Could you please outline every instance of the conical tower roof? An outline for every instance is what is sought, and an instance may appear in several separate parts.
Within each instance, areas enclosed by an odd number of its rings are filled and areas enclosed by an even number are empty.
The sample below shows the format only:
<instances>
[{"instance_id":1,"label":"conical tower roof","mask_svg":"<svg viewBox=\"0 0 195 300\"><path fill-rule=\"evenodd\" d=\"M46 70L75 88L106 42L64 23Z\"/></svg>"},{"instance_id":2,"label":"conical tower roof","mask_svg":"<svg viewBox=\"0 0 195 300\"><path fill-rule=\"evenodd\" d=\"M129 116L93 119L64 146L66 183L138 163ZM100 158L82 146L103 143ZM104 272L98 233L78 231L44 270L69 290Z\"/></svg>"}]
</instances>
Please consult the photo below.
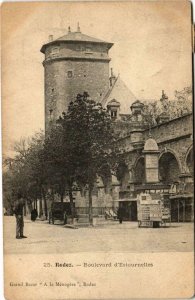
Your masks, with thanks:
<instances>
[{"instance_id":1,"label":"conical tower roof","mask_svg":"<svg viewBox=\"0 0 195 300\"><path fill-rule=\"evenodd\" d=\"M79 25L76 32L71 32L69 27L69 30L67 34L61 37L43 45L40 51L45 54L45 50L47 46L52 44L56 44L60 42L68 43L72 42L73 43L84 43L101 44L106 44L109 50L113 45L113 43L108 42L92 37L85 34L81 33Z\"/></svg>"}]
</instances>

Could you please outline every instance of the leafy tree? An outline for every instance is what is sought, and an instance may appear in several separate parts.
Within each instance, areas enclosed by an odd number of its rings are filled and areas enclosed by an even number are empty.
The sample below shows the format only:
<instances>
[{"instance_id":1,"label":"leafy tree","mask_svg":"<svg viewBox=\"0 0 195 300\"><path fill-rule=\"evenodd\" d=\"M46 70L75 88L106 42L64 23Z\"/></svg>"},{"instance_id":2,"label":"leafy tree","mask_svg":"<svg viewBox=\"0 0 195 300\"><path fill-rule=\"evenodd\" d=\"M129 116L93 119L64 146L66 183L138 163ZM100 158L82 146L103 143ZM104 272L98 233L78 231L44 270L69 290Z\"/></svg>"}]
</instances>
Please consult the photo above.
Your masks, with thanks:
<instances>
[{"instance_id":1,"label":"leafy tree","mask_svg":"<svg viewBox=\"0 0 195 300\"><path fill-rule=\"evenodd\" d=\"M14 145L15 154L14 158L6 157L4 160L4 164L5 168L4 172L3 181L4 194L8 196L8 189L9 191L9 199L12 198L12 202L14 201L17 194L19 192L29 201L37 200L38 197L45 199L43 187L45 179L45 165L41 159L41 154L43 147L44 136L42 132L35 134L34 138L22 139ZM47 206L45 200L45 213L47 216Z\"/></svg>"},{"instance_id":2,"label":"leafy tree","mask_svg":"<svg viewBox=\"0 0 195 300\"><path fill-rule=\"evenodd\" d=\"M166 115L168 119L173 119L189 113L192 112L192 88L189 86L180 91L175 91L175 99L171 100L168 99L167 95L163 92L160 101L144 102L144 112L145 118L149 124L150 125L154 125L158 124L161 115Z\"/></svg>"},{"instance_id":3,"label":"leafy tree","mask_svg":"<svg viewBox=\"0 0 195 300\"><path fill-rule=\"evenodd\" d=\"M48 214L47 209L46 192L45 185L46 187L47 170L47 166L45 163L43 154L44 144L44 136L43 132L35 134L32 138L31 137L30 144L28 150L28 154L26 157L25 165L28 181L28 195L32 198L36 200L39 198L43 199L44 203L44 212L47 219ZM41 204L40 211L40 216L43 213L42 202L39 203Z\"/></svg>"},{"instance_id":4,"label":"leafy tree","mask_svg":"<svg viewBox=\"0 0 195 300\"><path fill-rule=\"evenodd\" d=\"M76 100L70 103L67 113L63 115L59 122L65 130L66 134L66 142L67 150L69 154L68 159L71 163L71 167L73 171L73 177L79 185L88 187L89 193L89 220L91 224L93 219L92 208L92 193L97 176L104 176L108 172L108 168L114 168L117 163L117 159L118 151L116 147L116 139L112 125L111 119L109 115L102 105L90 99L88 94L84 93L83 95L78 94Z\"/></svg>"},{"instance_id":5,"label":"leafy tree","mask_svg":"<svg viewBox=\"0 0 195 300\"><path fill-rule=\"evenodd\" d=\"M159 108L158 103L157 101L155 101L148 103L144 102L144 114L146 122L150 125L155 125L157 124L157 120L158 116L162 113L162 110Z\"/></svg>"},{"instance_id":6,"label":"leafy tree","mask_svg":"<svg viewBox=\"0 0 195 300\"><path fill-rule=\"evenodd\" d=\"M74 159L70 150L68 146L69 144L67 130L66 122L61 118L57 121L57 125L52 127L45 140L43 154L44 163L47 165L47 174L46 179L47 185L54 189L59 193L61 197L61 201L63 202L64 195L66 190L68 190L69 194L71 208L72 218L73 220L74 216L73 190L73 186L75 179L75 168Z\"/></svg>"},{"instance_id":7,"label":"leafy tree","mask_svg":"<svg viewBox=\"0 0 195 300\"><path fill-rule=\"evenodd\" d=\"M190 86L186 87L183 90L179 91L175 91L175 102L176 112L177 116L179 116L192 112L192 87Z\"/></svg>"}]
</instances>

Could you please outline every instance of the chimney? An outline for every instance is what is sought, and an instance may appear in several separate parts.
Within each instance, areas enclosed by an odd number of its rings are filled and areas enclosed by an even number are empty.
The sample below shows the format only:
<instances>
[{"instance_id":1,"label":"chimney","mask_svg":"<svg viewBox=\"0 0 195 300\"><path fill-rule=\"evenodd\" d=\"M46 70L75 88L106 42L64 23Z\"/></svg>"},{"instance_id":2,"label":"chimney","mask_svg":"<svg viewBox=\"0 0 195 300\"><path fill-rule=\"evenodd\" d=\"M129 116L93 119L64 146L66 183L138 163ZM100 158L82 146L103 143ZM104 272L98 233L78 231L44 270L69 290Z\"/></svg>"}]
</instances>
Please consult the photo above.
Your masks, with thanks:
<instances>
[{"instance_id":1,"label":"chimney","mask_svg":"<svg viewBox=\"0 0 195 300\"><path fill-rule=\"evenodd\" d=\"M80 30L79 21L77 24L77 32L80 33L81 31Z\"/></svg>"},{"instance_id":2,"label":"chimney","mask_svg":"<svg viewBox=\"0 0 195 300\"><path fill-rule=\"evenodd\" d=\"M110 86L111 88L114 84L116 80L116 77L113 72L113 68L111 68L111 75L109 79L110 81Z\"/></svg>"},{"instance_id":3,"label":"chimney","mask_svg":"<svg viewBox=\"0 0 195 300\"><path fill-rule=\"evenodd\" d=\"M53 40L53 35L49 35L49 42L52 42Z\"/></svg>"},{"instance_id":4,"label":"chimney","mask_svg":"<svg viewBox=\"0 0 195 300\"><path fill-rule=\"evenodd\" d=\"M162 91L162 95L160 101L167 100L168 100L168 97L165 93L163 89Z\"/></svg>"}]
</instances>

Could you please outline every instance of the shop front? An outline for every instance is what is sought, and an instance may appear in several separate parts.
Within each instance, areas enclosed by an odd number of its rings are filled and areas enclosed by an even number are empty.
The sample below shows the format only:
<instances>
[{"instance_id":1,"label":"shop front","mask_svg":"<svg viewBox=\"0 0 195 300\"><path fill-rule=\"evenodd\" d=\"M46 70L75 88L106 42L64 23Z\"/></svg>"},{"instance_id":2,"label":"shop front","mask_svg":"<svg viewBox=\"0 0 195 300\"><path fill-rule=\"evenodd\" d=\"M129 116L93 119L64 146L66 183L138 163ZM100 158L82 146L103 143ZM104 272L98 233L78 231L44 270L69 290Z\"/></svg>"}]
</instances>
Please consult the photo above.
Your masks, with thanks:
<instances>
[{"instance_id":1,"label":"shop front","mask_svg":"<svg viewBox=\"0 0 195 300\"><path fill-rule=\"evenodd\" d=\"M179 195L170 196L170 200L171 218L171 222L193 222L194 218L193 194L177 194Z\"/></svg>"},{"instance_id":2,"label":"shop front","mask_svg":"<svg viewBox=\"0 0 195 300\"><path fill-rule=\"evenodd\" d=\"M122 199L124 200L119 200L119 208L123 207L123 220L126 221L137 221L137 203L136 199L131 200L129 199Z\"/></svg>"}]
</instances>

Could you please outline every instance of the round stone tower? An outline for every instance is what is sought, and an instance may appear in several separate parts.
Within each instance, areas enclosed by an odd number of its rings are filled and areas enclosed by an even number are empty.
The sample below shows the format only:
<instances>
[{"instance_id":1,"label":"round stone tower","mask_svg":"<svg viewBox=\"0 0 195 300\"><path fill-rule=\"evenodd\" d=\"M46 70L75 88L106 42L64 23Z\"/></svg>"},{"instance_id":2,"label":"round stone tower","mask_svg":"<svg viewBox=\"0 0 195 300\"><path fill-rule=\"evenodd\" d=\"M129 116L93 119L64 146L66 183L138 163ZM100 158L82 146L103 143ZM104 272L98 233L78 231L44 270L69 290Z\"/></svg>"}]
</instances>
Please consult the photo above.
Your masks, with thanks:
<instances>
[{"instance_id":1,"label":"round stone tower","mask_svg":"<svg viewBox=\"0 0 195 300\"><path fill-rule=\"evenodd\" d=\"M41 52L45 54L45 58L43 64L45 71L45 127L46 133L51 123L57 119L63 112L67 111L68 105L71 101L74 101L77 94L81 94L86 90L92 99L99 102L104 98L109 89L109 63L110 59L108 53L113 44L82 34L79 25L76 32L71 32L70 27L67 34L60 38L53 40L52 36L49 37L49 42L41 47Z\"/></svg>"}]
</instances>

